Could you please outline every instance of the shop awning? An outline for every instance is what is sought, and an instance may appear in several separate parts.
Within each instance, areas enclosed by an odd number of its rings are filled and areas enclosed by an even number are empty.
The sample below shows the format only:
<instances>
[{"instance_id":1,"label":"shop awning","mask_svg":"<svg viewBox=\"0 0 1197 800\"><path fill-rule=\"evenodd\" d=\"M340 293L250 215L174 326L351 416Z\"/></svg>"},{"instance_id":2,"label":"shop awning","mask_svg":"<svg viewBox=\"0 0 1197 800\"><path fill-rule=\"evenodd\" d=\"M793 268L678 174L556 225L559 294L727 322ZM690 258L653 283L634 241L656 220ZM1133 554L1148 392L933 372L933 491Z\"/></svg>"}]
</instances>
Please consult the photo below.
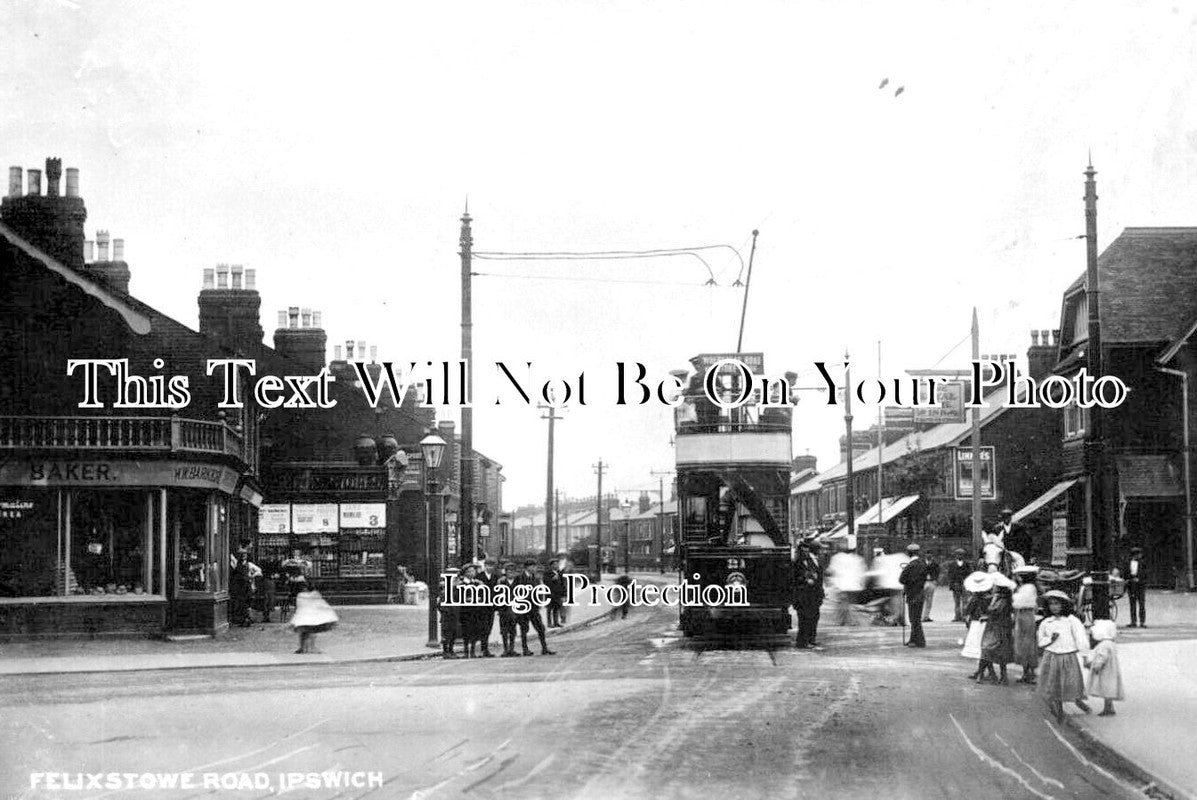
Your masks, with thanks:
<instances>
[{"instance_id":1,"label":"shop awning","mask_svg":"<svg viewBox=\"0 0 1197 800\"><path fill-rule=\"evenodd\" d=\"M896 518L920 498L920 495L915 494L893 498L883 498L881 504L875 504L856 518L855 525L857 529L864 525L886 524Z\"/></svg>"},{"instance_id":2,"label":"shop awning","mask_svg":"<svg viewBox=\"0 0 1197 800\"><path fill-rule=\"evenodd\" d=\"M1118 473L1119 493L1124 498L1163 498L1184 496L1178 469L1168 455L1146 455L1130 456L1118 456L1116 460Z\"/></svg>"},{"instance_id":3,"label":"shop awning","mask_svg":"<svg viewBox=\"0 0 1197 800\"><path fill-rule=\"evenodd\" d=\"M1012 517L1012 522L1018 522L1037 513L1046 507L1050 502L1063 493L1076 483L1078 478L1059 482L1033 501L1015 513Z\"/></svg>"},{"instance_id":4,"label":"shop awning","mask_svg":"<svg viewBox=\"0 0 1197 800\"><path fill-rule=\"evenodd\" d=\"M846 538L848 534L848 528L846 523L840 523L840 524L818 536L817 541L824 542Z\"/></svg>"}]
</instances>

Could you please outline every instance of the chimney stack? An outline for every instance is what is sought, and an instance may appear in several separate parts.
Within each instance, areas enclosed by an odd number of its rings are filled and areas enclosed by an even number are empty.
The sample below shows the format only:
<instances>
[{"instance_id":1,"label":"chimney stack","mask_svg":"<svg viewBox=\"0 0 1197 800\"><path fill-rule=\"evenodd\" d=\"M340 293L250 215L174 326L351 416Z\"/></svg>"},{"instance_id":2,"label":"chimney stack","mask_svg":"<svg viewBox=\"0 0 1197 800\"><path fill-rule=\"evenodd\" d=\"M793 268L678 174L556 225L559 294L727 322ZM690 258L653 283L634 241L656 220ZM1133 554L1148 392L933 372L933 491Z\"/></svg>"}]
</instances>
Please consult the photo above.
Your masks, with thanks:
<instances>
[{"instance_id":1,"label":"chimney stack","mask_svg":"<svg viewBox=\"0 0 1197 800\"><path fill-rule=\"evenodd\" d=\"M1050 374L1057 361L1057 347L1049 343L1048 330L1036 331L1031 331L1032 344L1027 352L1028 376L1037 381Z\"/></svg>"},{"instance_id":2,"label":"chimney stack","mask_svg":"<svg viewBox=\"0 0 1197 800\"><path fill-rule=\"evenodd\" d=\"M60 184L62 173L62 163L60 158L47 158L45 163L46 167L47 191L47 196L53 198L59 197L60 192Z\"/></svg>"},{"instance_id":3,"label":"chimney stack","mask_svg":"<svg viewBox=\"0 0 1197 800\"><path fill-rule=\"evenodd\" d=\"M25 192L22 191L22 167L10 167L8 193L0 201L0 220L33 245L69 269L84 271L84 250L86 209L82 199L77 196L61 196L62 161L57 158L47 158L45 164L48 193L42 194L42 169L27 169Z\"/></svg>"},{"instance_id":4,"label":"chimney stack","mask_svg":"<svg viewBox=\"0 0 1197 800\"><path fill-rule=\"evenodd\" d=\"M260 319L260 297L247 277L248 271L240 264L217 263L215 268L204 268L204 286L198 297L200 332L224 340L242 355L251 355L262 343L264 334Z\"/></svg>"},{"instance_id":5,"label":"chimney stack","mask_svg":"<svg viewBox=\"0 0 1197 800\"><path fill-rule=\"evenodd\" d=\"M79 170L76 168L67 168L66 172L65 193L67 197L79 197Z\"/></svg>"},{"instance_id":6,"label":"chimney stack","mask_svg":"<svg viewBox=\"0 0 1197 800\"><path fill-rule=\"evenodd\" d=\"M117 262L124 261L124 239L117 238L112 240L112 261Z\"/></svg>"},{"instance_id":7,"label":"chimney stack","mask_svg":"<svg viewBox=\"0 0 1197 800\"><path fill-rule=\"evenodd\" d=\"M280 311L278 317L279 327L274 334L274 347L279 353L301 365L307 370L315 374L325 366L327 339L325 332L317 326L313 325L313 314L310 308L288 307L287 311Z\"/></svg>"},{"instance_id":8,"label":"chimney stack","mask_svg":"<svg viewBox=\"0 0 1197 800\"><path fill-rule=\"evenodd\" d=\"M98 247L98 262L109 262L109 246L110 236L107 230L99 230L96 235L96 239Z\"/></svg>"}]
</instances>

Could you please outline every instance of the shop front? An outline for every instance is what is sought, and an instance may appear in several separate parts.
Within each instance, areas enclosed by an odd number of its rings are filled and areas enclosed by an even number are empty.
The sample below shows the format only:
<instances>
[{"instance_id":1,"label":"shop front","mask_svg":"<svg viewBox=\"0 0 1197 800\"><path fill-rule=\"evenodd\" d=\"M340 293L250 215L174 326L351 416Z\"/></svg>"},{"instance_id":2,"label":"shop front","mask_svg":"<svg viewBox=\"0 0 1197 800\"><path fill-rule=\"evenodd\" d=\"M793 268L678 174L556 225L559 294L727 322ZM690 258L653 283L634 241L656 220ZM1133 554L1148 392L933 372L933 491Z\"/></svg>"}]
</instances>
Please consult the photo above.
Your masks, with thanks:
<instances>
[{"instance_id":1,"label":"shop front","mask_svg":"<svg viewBox=\"0 0 1197 800\"><path fill-rule=\"evenodd\" d=\"M227 592L230 519L243 514L245 502L235 496L241 475L228 466L169 460L102 458L24 457L0 463L0 637L86 636L180 632L214 633L227 627Z\"/></svg>"},{"instance_id":2,"label":"shop front","mask_svg":"<svg viewBox=\"0 0 1197 800\"><path fill-rule=\"evenodd\" d=\"M389 564L394 547L392 531L398 526L388 502L390 488L385 467L364 467L356 465L321 464L317 465L275 465L267 475L266 502L260 507L254 557L268 575L278 571L283 561L294 557L309 564L308 575L324 595L338 602L383 602L391 594L388 581L394 570Z\"/></svg>"}]
</instances>

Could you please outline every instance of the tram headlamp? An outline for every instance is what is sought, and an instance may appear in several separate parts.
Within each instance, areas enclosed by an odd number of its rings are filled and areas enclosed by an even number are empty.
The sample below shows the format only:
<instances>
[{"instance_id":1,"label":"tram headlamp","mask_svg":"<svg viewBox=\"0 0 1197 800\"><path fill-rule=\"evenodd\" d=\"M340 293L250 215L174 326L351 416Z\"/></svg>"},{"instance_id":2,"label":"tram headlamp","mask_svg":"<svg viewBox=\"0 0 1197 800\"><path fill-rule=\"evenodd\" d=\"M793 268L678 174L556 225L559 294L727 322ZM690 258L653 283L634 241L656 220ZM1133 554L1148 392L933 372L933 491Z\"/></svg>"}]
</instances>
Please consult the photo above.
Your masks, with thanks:
<instances>
[{"instance_id":1,"label":"tram headlamp","mask_svg":"<svg viewBox=\"0 0 1197 800\"><path fill-rule=\"evenodd\" d=\"M728 574L725 583L728 587L737 585L746 587L747 583L745 575L742 572L736 571Z\"/></svg>"}]
</instances>

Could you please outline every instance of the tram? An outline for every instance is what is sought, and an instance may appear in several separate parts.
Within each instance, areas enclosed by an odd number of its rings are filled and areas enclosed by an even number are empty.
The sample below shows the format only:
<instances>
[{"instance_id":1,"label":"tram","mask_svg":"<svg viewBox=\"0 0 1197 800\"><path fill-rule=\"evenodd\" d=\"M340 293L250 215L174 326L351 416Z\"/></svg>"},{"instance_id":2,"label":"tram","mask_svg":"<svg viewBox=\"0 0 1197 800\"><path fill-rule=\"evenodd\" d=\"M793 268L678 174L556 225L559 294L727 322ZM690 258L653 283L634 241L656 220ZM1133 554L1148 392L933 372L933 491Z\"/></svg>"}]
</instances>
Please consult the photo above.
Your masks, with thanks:
<instances>
[{"instance_id":1,"label":"tram","mask_svg":"<svg viewBox=\"0 0 1197 800\"><path fill-rule=\"evenodd\" d=\"M762 406L758 403L767 386L758 379L765 375L763 353L707 353L691 359L692 370L676 373L687 385L683 401L675 412L675 447L678 494L680 582L700 585L745 586L747 606L681 606L679 627L685 636L747 632L784 634L791 627L792 567L788 500L791 469L792 374L786 374L788 386L779 381L767 388L774 402L784 395L785 404ZM747 403L726 409L712 401L711 388L725 406L746 395L744 383L750 372L757 385ZM706 378L714 370L713 382Z\"/></svg>"}]
</instances>

